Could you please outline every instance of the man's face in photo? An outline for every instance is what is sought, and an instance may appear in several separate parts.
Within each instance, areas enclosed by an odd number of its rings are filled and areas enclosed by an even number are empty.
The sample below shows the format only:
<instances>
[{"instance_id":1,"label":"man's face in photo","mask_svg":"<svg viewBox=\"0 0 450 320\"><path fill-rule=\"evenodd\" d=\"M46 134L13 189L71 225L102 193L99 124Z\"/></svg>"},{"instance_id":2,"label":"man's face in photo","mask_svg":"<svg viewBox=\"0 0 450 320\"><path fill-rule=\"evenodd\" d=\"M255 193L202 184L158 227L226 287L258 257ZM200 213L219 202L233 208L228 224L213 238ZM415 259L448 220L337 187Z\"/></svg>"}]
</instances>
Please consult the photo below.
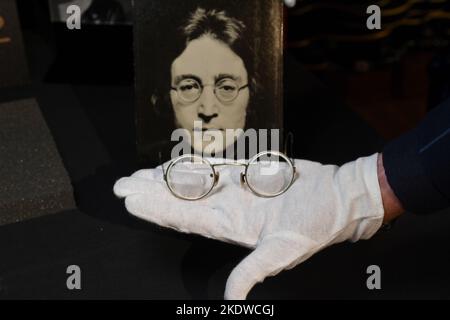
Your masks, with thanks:
<instances>
[{"instance_id":1,"label":"man's face in photo","mask_svg":"<svg viewBox=\"0 0 450 320\"><path fill-rule=\"evenodd\" d=\"M224 139L226 129L244 129L245 125L247 107L250 97L248 86L248 74L243 61L228 45L209 36L204 36L188 43L186 49L174 61L171 68L171 86L176 89L171 90L170 96L175 115L176 126L189 130L192 139L194 130L194 122L200 121L205 135L214 132L221 132ZM198 151L202 151L208 143L197 144L192 146ZM224 149L234 142L223 139L222 144Z\"/></svg>"}]
</instances>

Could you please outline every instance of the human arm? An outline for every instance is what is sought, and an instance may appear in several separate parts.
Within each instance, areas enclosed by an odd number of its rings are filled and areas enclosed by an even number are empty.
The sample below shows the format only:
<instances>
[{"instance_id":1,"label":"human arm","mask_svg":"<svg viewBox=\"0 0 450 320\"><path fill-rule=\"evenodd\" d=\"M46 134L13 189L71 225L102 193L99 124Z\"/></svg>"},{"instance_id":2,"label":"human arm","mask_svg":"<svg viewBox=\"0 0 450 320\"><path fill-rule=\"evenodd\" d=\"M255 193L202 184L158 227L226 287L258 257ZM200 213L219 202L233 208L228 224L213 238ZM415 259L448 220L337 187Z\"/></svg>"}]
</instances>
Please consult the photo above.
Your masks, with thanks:
<instances>
[{"instance_id":1,"label":"human arm","mask_svg":"<svg viewBox=\"0 0 450 320\"><path fill-rule=\"evenodd\" d=\"M414 129L387 144L383 151L383 165L387 182L406 211L419 214L428 214L446 208L450 206L450 98L428 114L426 118Z\"/></svg>"},{"instance_id":2,"label":"human arm","mask_svg":"<svg viewBox=\"0 0 450 320\"><path fill-rule=\"evenodd\" d=\"M397 197L389 184L386 175L383 163L383 154L379 154L377 162L377 170L378 180L380 188L384 210L383 224L389 224L401 215L405 211L400 201Z\"/></svg>"}]
</instances>

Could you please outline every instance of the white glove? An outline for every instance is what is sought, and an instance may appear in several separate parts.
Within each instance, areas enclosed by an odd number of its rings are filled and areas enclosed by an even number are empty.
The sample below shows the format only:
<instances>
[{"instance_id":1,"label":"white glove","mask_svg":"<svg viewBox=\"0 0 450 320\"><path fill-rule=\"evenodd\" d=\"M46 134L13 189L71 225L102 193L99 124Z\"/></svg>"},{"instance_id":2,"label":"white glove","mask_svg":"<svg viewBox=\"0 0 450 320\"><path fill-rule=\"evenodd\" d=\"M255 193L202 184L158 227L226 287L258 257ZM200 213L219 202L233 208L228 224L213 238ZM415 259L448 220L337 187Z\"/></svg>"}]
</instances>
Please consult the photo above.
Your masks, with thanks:
<instances>
[{"instance_id":1,"label":"white glove","mask_svg":"<svg viewBox=\"0 0 450 320\"><path fill-rule=\"evenodd\" d=\"M214 191L204 199L193 201L180 200L172 195L164 182L162 168L138 171L130 177L121 179L114 185L114 192L119 197L125 197L125 204L128 211L139 218L186 233L192 233L215 239L240 245L254 249L232 272L227 281L224 299L245 299L248 293L255 284L286 269L292 268L327 246L347 240L355 241L369 238L376 233L382 223L384 212L377 174L377 154L370 157L362 158L339 167L301 160L295 160L298 177L287 192L275 198L262 198L255 195L240 184L240 174L243 168L233 166L219 167L220 179Z\"/></svg>"}]
</instances>

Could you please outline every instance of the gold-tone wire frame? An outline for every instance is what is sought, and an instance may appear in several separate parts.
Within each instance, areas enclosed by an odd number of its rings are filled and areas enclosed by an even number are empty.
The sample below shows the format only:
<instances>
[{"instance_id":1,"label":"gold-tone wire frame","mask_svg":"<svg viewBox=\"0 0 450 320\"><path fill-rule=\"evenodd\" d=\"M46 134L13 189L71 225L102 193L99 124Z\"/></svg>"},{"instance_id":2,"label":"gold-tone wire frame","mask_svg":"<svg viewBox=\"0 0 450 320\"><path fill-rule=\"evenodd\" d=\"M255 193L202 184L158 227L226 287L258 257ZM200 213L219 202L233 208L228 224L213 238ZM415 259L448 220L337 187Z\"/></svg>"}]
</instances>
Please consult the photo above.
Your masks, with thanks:
<instances>
[{"instance_id":1,"label":"gold-tone wire frame","mask_svg":"<svg viewBox=\"0 0 450 320\"><path fill-rule=\"evenodd\" d=\"M164 180L168 188L174 196L182 200L195 201L202 199L208 196L217 184L219 179L219 174L216 172L215 167L224 166L240 166L245 167L244 173L241 173L241 179L255 195L264 198L273 198L285 193L292 185L294 181L296 173L296 168L293 161L286 155L278 151L268 151L264 151L259 153L244 163L240 163L236 161L215 164L211 164L208 160L198 155L192 154L183 155L171 161L166 171L162 166ZM284 189L277 193L268 195L269 194L263 194L257 191L247 180L247 176L249 165L259 158L268 154L277 156L284 159L288 163L292 173L290 181ZM172 188L168 180L168 178L170 171L174 166L176 164L185 159L196 159L201 163L208 165L211 169L213 176L212 182L206 193L198 197L193 197L191 198L180 195Z\"/></svg>"}]
</instances>

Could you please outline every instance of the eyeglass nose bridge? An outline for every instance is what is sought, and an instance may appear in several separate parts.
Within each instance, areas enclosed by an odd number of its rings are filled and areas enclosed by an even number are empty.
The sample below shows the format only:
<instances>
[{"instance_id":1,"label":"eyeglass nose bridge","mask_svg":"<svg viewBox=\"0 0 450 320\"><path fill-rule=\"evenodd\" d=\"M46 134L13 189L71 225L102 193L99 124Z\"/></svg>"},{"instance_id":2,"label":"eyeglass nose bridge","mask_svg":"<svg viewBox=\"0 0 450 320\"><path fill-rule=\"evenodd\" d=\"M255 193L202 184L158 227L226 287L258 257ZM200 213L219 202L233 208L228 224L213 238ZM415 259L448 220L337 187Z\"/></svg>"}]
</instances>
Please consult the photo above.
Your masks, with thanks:
<instances>
[{"instance_id":1,"label":"eyeglass nose bridge","mask_svg":"<svg viewBox=\"0 0 450 320\"><path fill-rule=\"evenodd\" d=\"M212 96L220 102L225 103L234 101L237 98L238 94L238 92L232 99L228 100L224 99L218 94L216 84L212 83L207 83L209 84L203 84L201 85L201 89L195 101L197 101L201 99L204 99L205 95L205 88L207 87L211 87L212 92Z\"/></svg>"},{"instance_id":2,"label":"eyeglass nose bridge","mask_svg":"<svg viewBox=\"0 0 450 320\"><path fill-rule=\"evenodd\" d=\"M218 96L217 96L215 84L203 84L202 86L201 84L201 89L198 95L198 96L197 100L204 96L205 92L205 88L207 87L211 87L212 94L218 99Z\"/></svg>"}]
</instances>

